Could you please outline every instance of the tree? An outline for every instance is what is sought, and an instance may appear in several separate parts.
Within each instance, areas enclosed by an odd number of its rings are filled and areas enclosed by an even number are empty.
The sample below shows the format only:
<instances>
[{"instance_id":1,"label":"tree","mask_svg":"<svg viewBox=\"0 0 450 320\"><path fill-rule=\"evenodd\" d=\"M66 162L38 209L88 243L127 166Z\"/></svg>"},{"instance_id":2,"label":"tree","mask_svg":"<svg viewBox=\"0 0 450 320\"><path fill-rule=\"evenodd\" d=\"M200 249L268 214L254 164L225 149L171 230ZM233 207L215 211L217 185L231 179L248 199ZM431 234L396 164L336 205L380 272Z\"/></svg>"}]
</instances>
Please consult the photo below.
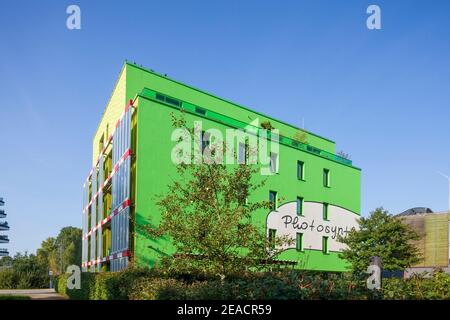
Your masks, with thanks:
<instances>
[{"instance_id":1,"label":"tree","mask_svg":"<svg viewBox=\"0 0 450 320\"><path fill-rule=\"evenodd\" d=\"M149 224L143 227L143 231L153 237L167 236L172 240L176 251L173 256L163 258L163 264L182 272L198 272L214 274L223 279L229 274L262 267L276 257L284 243L291 243L290 239L278 237L269 240L264 231L252 222L252 216L258 209L270 209L270 203L266 201L247 202L250 194L264 185L265 181L255 182L254 175L261 169L254 165L240 164L228 165L221 163L197 163L193 161L185 161L177 165L177 179L170 184L166 193L160 195L157 204L162 213L161 222L158 227L153 227ZM172 115L173 128L185 128L190 134L189 139L195 140L194 128L188 128L183 116L178 119ZM224 142L221 150L227 149ZM213 144L210 151L215 152Z\"/></svg>"},{"instance_id":2,"label":"tree","mask_svg":"<svg viewBox=\"0 0 450 320\"><path fill-rule=\"evenodd\" d=\"M49 237L41 243L41 247L37 250L36 254L37 258L39 264L43 265L48 269L56 273L58 270L56 258L56 239L52 237Z\"/></svg>"},{"instance_id":3,"label":"tree","mask_svg":"<svg viewBox=\"0 0 450 320\"><path fill-rule=\"evenodd\" d=\"M69 265L81 265L82 243L82 230L78 228L74 227L63 227L60 231L55 241L55 261L57 269L57 274L65 273L65 271Z\"/></svg>"},{"instance_id":4,"label":"tree","mask_svg":"<svg viewBox=\"0 0 450 320\"><path fill-rule=\"evenodd\" d=\"M347 245L347 248L341 252L340 256L351 263L353 273L364 273L367 269L370 257L375 256L381 257L384 270L402 270L420 261L418 249L414 246L413 241L419 238L416 232L406 225L402 223L401 219L394 217L382 208L378 208L372 212L368 218L361 217L359 220L359 230L352 229L345 238L341 237L338 240Z\"/></svg>"}]
</instances>

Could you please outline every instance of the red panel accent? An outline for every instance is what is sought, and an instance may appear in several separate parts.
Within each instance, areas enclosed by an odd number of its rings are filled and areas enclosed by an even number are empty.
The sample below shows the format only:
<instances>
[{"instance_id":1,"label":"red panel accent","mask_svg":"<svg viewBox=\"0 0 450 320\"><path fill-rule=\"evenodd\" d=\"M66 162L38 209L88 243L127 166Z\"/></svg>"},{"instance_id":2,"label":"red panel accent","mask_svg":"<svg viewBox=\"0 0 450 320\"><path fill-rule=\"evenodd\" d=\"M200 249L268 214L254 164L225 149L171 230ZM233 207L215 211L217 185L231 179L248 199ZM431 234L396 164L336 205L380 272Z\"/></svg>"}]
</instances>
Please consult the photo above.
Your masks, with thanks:
<instances>
[{"instance_id":1,"label":"red panel accent","mask_svg":"<svg viewBox=\"0 0 450 320\"><path fill-rule=\"evenodd\" d=\"M123 204L123 208L127 208L128 207L131 205L131 200L130 199L126 199Z\"/></svg>"}]
</instances>

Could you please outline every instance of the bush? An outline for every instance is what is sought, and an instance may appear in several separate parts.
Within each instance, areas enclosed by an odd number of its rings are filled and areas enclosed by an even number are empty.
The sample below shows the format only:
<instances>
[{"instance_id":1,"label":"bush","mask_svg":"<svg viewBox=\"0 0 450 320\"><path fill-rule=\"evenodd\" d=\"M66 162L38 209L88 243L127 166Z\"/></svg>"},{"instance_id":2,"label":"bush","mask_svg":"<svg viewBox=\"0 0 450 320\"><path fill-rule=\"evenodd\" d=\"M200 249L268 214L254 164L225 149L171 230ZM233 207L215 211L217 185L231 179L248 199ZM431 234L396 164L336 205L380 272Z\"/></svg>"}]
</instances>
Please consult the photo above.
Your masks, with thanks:
<instances>
[{"instance_id":1,"label":"bush","mask_svg":"<svg viewBox=\"0 0 450 320\"><path fill-rule=\"evenodd\" d=\"M12 269L2 269L4 270L0 270L0 289L15 289L16 287L15 275Z\"/></svg>"},{"instance_id":2,"label":"bush","mask_svg":"<svg viewBox=\"0 0 450 320\"><path fill-rule=\"evenodd\" d=\"M224 280L213 279L200 281L196 280L187 282L181 279L167 278L145 278L135 283L131 290L130 299L145 300L159 299L164 300L178 299L201 300L243 299L254 300L279 299L366 299L373 298L373 293L366 289L361 281L352 280L342 275L335 275L329 276L320 274L284 271L286 272L260 273L254 273L232 276Z\"/></svg>"},{"instance_id":3,"label":"bush","mask_svg":"<svg viewBox=\"0 0 450 320\"><path fill-rule=\"evenodd\" d=\"M432 276L427 278L421 275L417 275L405 280L401 279L386 279L383 283L383 295L384 299L405 300L436 300L446 300L450 299L450 275L443 272L437 271Z\"/></svg>"},{"instance_id":4,"label":"bush","mask_svg":"<svg viewBox=\"0 0 450 320\"><path fill-rule=\"evenodd\" d=\"M198 274L192 275L164 273L157 269L147 269L129 268L123 271L103 273L82 273L80 290L68 290L66 284L69 275L61 275L56 282L56 291L72 299L111 300L121 299L142 300L220 300L224 299L237 300L245 299L252 300L281 299L298 300L309 299L346 300L391 299L403 300L412 299L450 299L450 275L438 271L431 278L415 277L408 280L398 279L383 279L383 291L371 291L366 288L366 277L358 278L345 274L320 273L316 272L290 270L271 272L251 273L232 275L223 280L210 276ZM6 273L3 277L5 284L9 281Z\"/></svg>"},{"instance_id":5,"label":"bush","mask_svg":"<svg viewBox=\"0 0 450 320\"><path fill-rule=\"evenodd\" d=\"M71 299L78 300L89 300L93 294L96 276L96 273L83 272L81 275L81 280L80 289L67 289L67 280L70 275L66 274L60 275L55 281L55 290L59 293Z\"/></svg>"},{"instance_id":6,"label":"bush","mask_svg":"<svg viewBox=\"0 0 450 320\"><path fill-rule=\"evenodd\" d=\"M135 282L130 292L129 299L132 300L171 300L188 299L188 296L186 295L187 285L180 281L175 279L153 278L143 278Z\"/></svg>"}]
</instances>

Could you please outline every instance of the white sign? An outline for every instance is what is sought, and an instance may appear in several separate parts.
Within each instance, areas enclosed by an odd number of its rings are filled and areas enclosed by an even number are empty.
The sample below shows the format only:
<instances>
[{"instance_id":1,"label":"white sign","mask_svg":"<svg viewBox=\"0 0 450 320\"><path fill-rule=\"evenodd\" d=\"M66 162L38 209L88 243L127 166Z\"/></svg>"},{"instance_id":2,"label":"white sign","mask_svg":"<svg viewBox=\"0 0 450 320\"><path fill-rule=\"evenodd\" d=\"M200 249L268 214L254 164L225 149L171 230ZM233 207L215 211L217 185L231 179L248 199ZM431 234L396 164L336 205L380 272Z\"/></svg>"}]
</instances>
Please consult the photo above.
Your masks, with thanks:
<instances>
[{"instance_id":1,"label":"white sign","mask_svg":"<svg viewBox=\"0 0 450 320\"><path fill-rule=\"evenodd\" d=\"M297 233L303 233L303 249L309 249L322 250L322 237L328 237L328 251L340 251L345 248L344 244L337 241L338 235L345 236L353 228L358 228L358 215L348 210L332 205L328 205L328 220L323 220L323 204L315 202L304 202L303 207L303 216L297 215L297 206L296 202L289 202L278 207L276 211L270 212L267 218L267 230L272 229L277 230L276 234L281 237L286 235L295 240ZM295 242L291 246L285 245L286 250L291 247L295 248Z\"/></svg>"}]
</instances>

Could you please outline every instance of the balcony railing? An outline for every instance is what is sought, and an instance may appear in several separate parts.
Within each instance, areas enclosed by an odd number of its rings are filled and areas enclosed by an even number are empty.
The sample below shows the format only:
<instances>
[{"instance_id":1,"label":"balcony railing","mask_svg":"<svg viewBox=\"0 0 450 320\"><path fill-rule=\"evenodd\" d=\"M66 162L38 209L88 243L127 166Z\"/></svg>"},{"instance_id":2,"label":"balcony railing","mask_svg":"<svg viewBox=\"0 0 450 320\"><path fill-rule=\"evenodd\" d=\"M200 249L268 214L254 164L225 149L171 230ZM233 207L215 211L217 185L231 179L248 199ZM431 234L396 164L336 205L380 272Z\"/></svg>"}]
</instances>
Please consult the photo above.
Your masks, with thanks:
<instances>
[{"instance_id":1,"label":"balcony railing","mask_svg":"<svg viewBox=\"0 0 450 320\"><path fill-rule=\"evenodd\" d=\"M0 206L3 206L5 203L3 198L1 196L0 201Z\"/></svg>"},{"instance_id":2,"label":"balcony railing","mask_svg":"<svg viewBox=\"0 0 450 320\"><path fill-rule=\"evenodd\" d=\"M9 240L7 235L0 235L0 243L9 243Z\"/></svg>"},{"instance_id":3,"label":"balcony railing","mask_svg":"<svg viewBox=\"0 0 450 320\"><path fill-rule=\"evenodd\" d=\"M0 248L0 256L8 256L9 254L8 250L4 248Z\"/></svg>"},{"instance_id":4,"label":"balcony railing","mask_svg":"<svg viewBox=\"0 0 450 320\"><path fill-rule=\"evenodd\" d=\"M4 210L0 210L0 218L5 218L6 216L6 214Z\"/></svg>"}]
</instances>

